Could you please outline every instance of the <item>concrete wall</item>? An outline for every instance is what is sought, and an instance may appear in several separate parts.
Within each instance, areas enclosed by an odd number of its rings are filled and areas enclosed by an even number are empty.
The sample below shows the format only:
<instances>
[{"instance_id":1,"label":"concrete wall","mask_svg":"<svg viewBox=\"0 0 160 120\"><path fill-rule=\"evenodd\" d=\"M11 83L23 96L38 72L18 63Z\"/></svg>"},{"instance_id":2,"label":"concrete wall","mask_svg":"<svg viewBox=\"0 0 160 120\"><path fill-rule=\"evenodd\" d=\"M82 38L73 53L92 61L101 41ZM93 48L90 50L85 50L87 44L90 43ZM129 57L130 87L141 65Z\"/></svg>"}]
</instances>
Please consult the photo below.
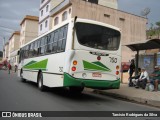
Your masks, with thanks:
<instances>
[{"instance_id":1,"label":"concrete wall","mask_svg":"<svg viewBox=\"0 0 160 120\"><path fill-rule=\"evenodd\" d=\"M13 51L17 50L21 47L19 45L20 39L20 35L15 35L14 38L14 46Z\"/></svg>"},{"instance_id":2,"label":"concrete wall","mask_svg":"<svg viewBox=\"0 0 160 120\"><path fill-rule=\"evenodd\" d=\"M38 36L38 21L29 20L25 20L23 24L21 25L20 38L20 42L21 46L22 46L32 40Z\"/></svg>"},{"instance_id":3,"label":"concrete wall","mask_svg":"<svg viewBox=\"0 0 160 120\"><path fill-rule=\"evenodd\" d=\"M25 33L25 44L29 42L38 36L38 21L26 20L26 24Z\"/></svg>"}]
</instances>

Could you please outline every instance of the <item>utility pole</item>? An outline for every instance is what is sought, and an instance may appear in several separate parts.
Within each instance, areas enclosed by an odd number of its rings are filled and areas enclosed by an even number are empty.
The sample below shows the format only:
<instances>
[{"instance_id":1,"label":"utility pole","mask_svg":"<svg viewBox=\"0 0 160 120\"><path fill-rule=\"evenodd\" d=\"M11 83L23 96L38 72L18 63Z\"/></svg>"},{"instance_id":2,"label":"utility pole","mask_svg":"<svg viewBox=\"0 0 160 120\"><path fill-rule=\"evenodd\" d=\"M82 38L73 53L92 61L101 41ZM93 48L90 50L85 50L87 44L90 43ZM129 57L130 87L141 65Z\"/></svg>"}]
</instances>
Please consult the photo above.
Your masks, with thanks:
<instances>
[{"instance_id":1,"label":"utility pole","mask_svg":"<svg viewBox=\"0 0 160 120\"><path fill-rule=\"evenodd\" d=\"M3 58L5 58L5 37L3 37Z\"/></svg>"}]
</instances>

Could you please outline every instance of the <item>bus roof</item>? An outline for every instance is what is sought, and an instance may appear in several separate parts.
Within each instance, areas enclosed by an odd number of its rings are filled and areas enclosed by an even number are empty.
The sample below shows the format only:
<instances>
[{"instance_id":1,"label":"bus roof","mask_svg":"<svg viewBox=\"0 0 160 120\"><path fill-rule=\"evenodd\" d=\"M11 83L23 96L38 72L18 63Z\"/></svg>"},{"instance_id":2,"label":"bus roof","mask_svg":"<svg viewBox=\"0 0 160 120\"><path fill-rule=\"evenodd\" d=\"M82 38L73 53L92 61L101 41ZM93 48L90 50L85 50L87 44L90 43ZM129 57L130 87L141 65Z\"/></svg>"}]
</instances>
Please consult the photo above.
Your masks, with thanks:
<instances>
[{"instance_id":1,"label":"bus roof","mask_svg":"<svg viewBox=\"0 0 160 120\"><path fill-rule=\"evenodd\" d=\"M113 26L109 24L104 23L92 20L87 19L77 18L76 22L81 22L85 23L96 24L97 26L97 24L102 26L112 28L120 32L122 31L117 27ZM70 19L65 21L61 24L54 26L54 28L53 28L47 32L43 34L32 40L26 44L19 48L22 48L31 43L35 41L40 38L41 38L46 35L59 28L67 24L68 22L69 24L72 20L73 23L74 19L75 18Z\"/></svg>"}]
</instances>

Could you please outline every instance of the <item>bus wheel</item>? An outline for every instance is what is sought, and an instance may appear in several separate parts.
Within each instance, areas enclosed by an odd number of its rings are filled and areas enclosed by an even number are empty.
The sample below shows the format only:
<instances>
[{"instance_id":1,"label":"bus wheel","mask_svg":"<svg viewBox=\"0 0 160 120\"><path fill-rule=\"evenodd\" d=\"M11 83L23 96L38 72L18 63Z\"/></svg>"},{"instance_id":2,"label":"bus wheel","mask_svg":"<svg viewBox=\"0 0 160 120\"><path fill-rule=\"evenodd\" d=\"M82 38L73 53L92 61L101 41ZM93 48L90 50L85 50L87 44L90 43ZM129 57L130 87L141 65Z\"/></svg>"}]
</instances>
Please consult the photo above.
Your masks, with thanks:
<instances>
[{"instance_id":1,"label":"bus wheel","mask_svg":"<svg viewBox=\"0 0 160 120\"><path fill-rule=\"evenodd\" d=\"M69 87L70 92L72 93L79 94L83 91L84 87L75 87L71 86L73 87Z\"/></svg>"},{"instance_id":2,"label":"bus wheel","mask_svg":"<svg viewBox=\"0 0 160 120\"><path fill-rule=\"evenodd\" d=\"M22 82L26 82L26 81L23 77L23 70L21 70L20 75L21 80Z\"/></svg>"},{"instance_id":3,"label":"bus wheel","mask_svg":"<svg viewBox=\"0 0 160 120\"><path fill-rule=\"evenodd\" d=\"M43 84L43 75L41 71L38 76L38 88L42 91L46 90L45 89L45 86Z\"/></svg>"}]
</instances>

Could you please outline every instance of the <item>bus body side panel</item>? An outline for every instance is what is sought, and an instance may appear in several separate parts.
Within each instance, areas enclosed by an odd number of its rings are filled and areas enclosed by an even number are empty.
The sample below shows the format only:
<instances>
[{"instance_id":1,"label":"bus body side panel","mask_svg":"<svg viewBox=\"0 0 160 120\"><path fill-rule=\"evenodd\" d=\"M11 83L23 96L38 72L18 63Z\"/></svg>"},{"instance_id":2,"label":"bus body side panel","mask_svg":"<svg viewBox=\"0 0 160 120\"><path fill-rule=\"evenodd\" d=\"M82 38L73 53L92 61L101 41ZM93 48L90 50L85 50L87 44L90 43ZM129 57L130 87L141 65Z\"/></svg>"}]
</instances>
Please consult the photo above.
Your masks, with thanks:
<instances>
[{"instance_id":1,"label":"bus body side panel","mask_svg":"<svg viewBox=\"0 0 160 120\"><path fill-rule=\"evenodd\" d=\"M61 52L63 53L59 53L47 55L39 57L27 59L23 61L21 65L24 67L22 67L23 71L23 78L24 78L30 81L37 82L38 72L41 71L42 71L43 75L43 83L45 86L52 87L62 87L63 85L63 72L64 64L65 52Z\"/></svg>"}]
</instances>

